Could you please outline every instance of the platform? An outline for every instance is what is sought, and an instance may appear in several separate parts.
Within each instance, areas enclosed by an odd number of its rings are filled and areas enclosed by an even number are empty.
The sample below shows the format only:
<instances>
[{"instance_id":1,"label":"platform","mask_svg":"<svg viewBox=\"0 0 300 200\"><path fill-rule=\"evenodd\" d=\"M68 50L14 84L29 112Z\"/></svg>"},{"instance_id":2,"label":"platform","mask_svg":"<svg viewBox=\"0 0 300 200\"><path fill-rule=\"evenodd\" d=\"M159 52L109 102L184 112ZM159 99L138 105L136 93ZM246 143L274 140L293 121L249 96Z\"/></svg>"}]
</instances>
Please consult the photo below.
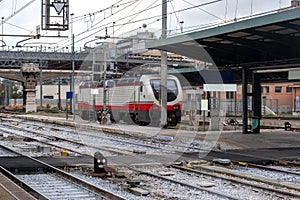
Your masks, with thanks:
<instances>
[{"instance_id":1,"label":"platform","mask_svg":"<svg viewBox=\"0 0 300 200\"><path fill-rule=\"evenodd\" d=\"M1 173L0 174L0 199L11 200L34 200L36 199L20 187Z\"/></svg>"}]
</instances>

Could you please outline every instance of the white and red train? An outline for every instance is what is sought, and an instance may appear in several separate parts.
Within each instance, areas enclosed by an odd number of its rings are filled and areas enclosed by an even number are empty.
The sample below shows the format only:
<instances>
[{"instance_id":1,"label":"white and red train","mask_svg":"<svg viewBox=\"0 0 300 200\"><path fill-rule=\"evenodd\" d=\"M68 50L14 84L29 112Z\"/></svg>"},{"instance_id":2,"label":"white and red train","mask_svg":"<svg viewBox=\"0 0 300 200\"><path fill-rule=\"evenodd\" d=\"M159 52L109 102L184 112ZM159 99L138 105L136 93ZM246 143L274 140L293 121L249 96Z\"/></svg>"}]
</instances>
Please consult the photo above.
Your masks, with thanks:
<instances>
[{"instance_id":1,"label":"white and red train","mask_svg":"<svg viewBox=\"0 0 300 200\"><path fill-rule=\"evenodd\" d=\"M78 108L80 117L85 120L88 120L91 115L97 116L98 121L104 109L110 115L111 121L117 122L121 120L141 125L149 125L147 124L159 125L160 121L161 109L159 104L160 86L160 75L154 74L140 75L142 76L107 80L104 87L103 81L96 84L89 82L83 82L79 88L78 99ZM174 126L181 121L181 110L182 90L180 82L175 76L169 75L167 79L167 125ZM104 90L106 87L106 110L103 102Z\"/></svg>"}]
</instances>

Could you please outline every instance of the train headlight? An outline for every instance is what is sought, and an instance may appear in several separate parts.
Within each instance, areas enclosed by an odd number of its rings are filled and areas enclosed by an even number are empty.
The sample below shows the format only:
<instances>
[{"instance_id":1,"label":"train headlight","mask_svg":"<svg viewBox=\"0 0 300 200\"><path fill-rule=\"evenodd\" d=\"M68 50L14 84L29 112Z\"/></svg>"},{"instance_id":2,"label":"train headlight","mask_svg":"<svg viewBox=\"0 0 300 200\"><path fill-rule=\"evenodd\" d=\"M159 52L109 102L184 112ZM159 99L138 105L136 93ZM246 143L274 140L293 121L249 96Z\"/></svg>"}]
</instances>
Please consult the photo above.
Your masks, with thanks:
<instances>
[{"instance_id":1,"label":"train headlight","mask_svg":"<svg viewBox=\"0 0 300 200\"><path fill-rule=\"evenodd\" d=\"M173 106L174 111L175 110L179 110L180 108L180 106Z\"/></svg>"}]
</instances>

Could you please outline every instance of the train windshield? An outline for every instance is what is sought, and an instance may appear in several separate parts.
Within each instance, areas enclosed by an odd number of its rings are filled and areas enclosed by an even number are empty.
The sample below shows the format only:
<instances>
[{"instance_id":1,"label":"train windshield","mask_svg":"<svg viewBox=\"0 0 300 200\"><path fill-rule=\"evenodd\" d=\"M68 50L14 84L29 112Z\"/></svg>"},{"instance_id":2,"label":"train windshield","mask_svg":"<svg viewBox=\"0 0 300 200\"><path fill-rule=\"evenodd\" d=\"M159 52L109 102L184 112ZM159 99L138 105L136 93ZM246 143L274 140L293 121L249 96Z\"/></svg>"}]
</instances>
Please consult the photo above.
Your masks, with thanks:
<instances>
[{"instance_id":1,"label":"train windshield","mask_svg":"<svg viewBox=\"0 0 300 200\"><path fill-rule=\"evenodd\" d=\"M178 88L175 80L169 79L167 81L167 101L169 102L173 101L177 98L178 94ZM150 84L153 91L154 95L157 100L159 100L160 92L160 79L152 79L151 81L150 79Z\"/></svg>"}]
</instances>

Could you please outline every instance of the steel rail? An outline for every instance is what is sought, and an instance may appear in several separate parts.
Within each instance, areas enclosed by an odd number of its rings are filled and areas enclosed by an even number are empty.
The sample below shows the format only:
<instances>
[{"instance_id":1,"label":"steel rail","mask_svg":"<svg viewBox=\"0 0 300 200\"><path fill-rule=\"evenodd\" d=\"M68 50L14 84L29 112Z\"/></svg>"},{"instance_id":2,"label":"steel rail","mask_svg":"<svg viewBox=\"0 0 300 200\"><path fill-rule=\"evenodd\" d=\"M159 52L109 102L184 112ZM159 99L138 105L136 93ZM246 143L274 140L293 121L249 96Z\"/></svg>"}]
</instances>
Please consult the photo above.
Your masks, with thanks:
<instances>
[{"instance_id":1,"label":"steel rail","mask_svg":"<svg viewBox=\"0 0 300 200\"><path fill-rule=\"evenodd\" d=\"M51 171L60 176L63 177L68 180L81 186L82 187L87 189L93 192L102 196L102 197L114 200L124 200L124 198L115 194L114 194L109 191L103 189L91 184L86 181L76 177L48 164L37 159L31 157L19 152L14 151L14 150L7 147L5 147L2 145L0 145L0 147L24 157L40 164L44 166L50 170L48 171ZM24 189L27 189L28 186L25 185L28 185L22 182L21 187L24 186ZM36 195L36 191L34 190L32 194L32 195ZM40 198L38 197L41 195L37 194L36 198ZM43 196L41 196L41 199L43 199Z\"/></svg>"},{"instance_id":2,"label":"steel rail","mask_svg":"<svg viewBox=\"0 0 300 200\"><path fill-rule=\"evenodd\" d=\"M295 197L300 198L300 194L297 194L291 193L287 191L271 188L259 185L259 184L250 183L242 180L237 180L233 178L217 176L219 175L215 173L220 173L219 171L215 171L211 169L209 170L214 172L212 173L207 172L209 171L202 171L188 168L179 166L177 165L171 165L171 167L182 170L192 172L198 174L205 175L229 181L241 184L246 185L260 189L277 193L285 195L292 197ZM262 180L256 180L255 178L251 178L251 181L256 181L260 182ZM231 174L229 174L225 172L222 173L230 176L234 176ZM278 183L279 186L283 187L287 187L288 186L282 185ZM246 177L241 177L237 175L235 176L238 177L246 179L244 178ZM265 183L270 185L270 183L268 182L263 182ZM289 188L294 190L296 189L294 188Z\"/></svg>"}]
</instances>

